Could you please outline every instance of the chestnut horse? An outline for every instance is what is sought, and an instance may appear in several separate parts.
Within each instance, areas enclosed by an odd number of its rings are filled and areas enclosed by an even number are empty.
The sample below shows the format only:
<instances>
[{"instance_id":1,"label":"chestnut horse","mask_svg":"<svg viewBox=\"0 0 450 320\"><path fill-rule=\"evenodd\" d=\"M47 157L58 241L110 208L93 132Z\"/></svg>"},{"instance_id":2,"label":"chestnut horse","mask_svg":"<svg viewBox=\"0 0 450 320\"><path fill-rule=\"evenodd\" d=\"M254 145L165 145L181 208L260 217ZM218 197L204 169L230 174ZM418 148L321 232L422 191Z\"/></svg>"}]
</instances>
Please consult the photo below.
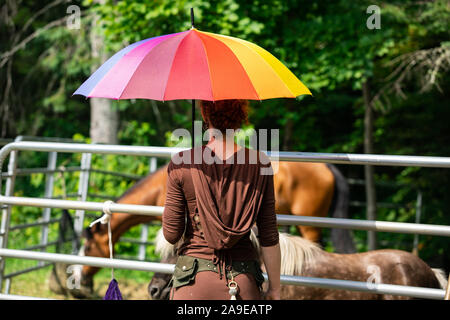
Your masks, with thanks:
<instances>
[{"instance_id":1,"label":"chestnut horse","mask_svg":"<svg viewBox=\"0 0 450 320\"><path fill-rule=\"evenodd\" d=\"M439 269L432 269L422 260L409 252L390 249L376 250L363 253L347 254L330 253L321 249L319 245L298 236L280 233L281 275L293 275L309 277L350 280L367 282L368 286L374 282L388 284L434 288L446 288L447 282L444 272ZM281 300L347 300L352 299L369 300L413 299L409 297L380 294L376 294L358 291L342 290L290 285L281 285ZM172 276L171 274L155 273L148 287L149 296L154 300L168 299L170 291L169 282ZM177 248L180 244L172 245L165 240L160 229L156 239L156 251L160 254L162 263L175 263L177 258ZM260 251L257 238L252 231L251 240L260 255ZM261 268L265 269L262 261Z\"/></svg>"},{"instance_id":2,"label":"chestnut horse","mask_svg":"<svg viewBox=\"0 0 450 320\"><path fill-rule=\"evenodd\" d=\"M344 177L334 165L319 163L297 162L278 162L272 161L273 168L278 168L274 177L275 207L276 213L324 217L331 209L333 217L346 218L348 213L349 191L348 185ZM164 206L166 194L167 164L153 173L142 179L129 189L116 201L117 203L147 205ZM88 256L109 257L108 237L106 225L97 224L90 228L86 229L84 235L86 239L82 254ZM147 223L153 220L161 220L161 217L146 216L123 213L113 213L111 221L113 243L117 242L121 235L133 226L143 223ZM89 296L93 289L93 277L100 268L83 265L82 271L77 271L81 276L81 290L70 290L71 294L77 297L84 297ZM355 252L355 246L351 235L351 231L343 229L332 229L331 235L333 244L337 252ZM316 242L321 242L321 229L314 227L298 226L299 231L306 239Z\"/></svg>"}]
</instances>

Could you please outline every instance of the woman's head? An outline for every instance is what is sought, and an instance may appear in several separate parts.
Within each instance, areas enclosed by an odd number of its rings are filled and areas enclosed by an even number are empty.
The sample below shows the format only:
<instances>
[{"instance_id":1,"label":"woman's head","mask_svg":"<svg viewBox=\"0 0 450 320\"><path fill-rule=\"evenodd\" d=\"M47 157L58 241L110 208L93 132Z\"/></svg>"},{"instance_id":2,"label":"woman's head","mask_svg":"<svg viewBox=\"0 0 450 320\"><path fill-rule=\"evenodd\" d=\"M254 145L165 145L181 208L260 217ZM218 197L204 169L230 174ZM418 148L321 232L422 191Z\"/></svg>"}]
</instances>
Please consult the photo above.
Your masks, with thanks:
<instances>
[{"instance_id":1,"label":"woman's head","mask_svg":"<svg viewBox=\"0 0 450 320\"><path fill-rule=\"evenodd\" d=\"M239 129L243 123L248 124L248 100L241 100L233 99L231 100L205 101L200 102L202 117L208 128L214 128L219 130L223 133L226 133L226 129Z\"/></svg>"}]
</instances>

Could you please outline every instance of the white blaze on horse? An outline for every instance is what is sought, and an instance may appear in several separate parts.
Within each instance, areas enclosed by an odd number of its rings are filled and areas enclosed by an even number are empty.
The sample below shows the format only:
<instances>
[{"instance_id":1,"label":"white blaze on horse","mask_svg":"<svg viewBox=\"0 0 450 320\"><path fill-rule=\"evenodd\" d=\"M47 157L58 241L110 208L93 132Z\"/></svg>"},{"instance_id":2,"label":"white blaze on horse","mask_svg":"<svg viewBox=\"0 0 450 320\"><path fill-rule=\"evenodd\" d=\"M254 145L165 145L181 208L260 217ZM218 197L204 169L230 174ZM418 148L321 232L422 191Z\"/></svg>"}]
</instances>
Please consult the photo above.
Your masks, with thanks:
<instances>
[{"instance_id":1,"label":"white blaze on horse","mask_svg":"<svg viewBox=\"0 0 450 320\"><path fill-rule=\"evenodd\" d=\"M281 265L281 274L311 277L347 280L367 282L369 287L374 280L379 283L434 288L446 288L447 284L444 272L439 269L432 269L422 260L409 252L391 249L376 250L362 253L346 254L329 253L325 251L317 244L298 236L280 233ZM289 285L282 285L281 292L281 300L337 300L344 299L375 300L412 299L408 297L353 291ZM167 299L171 290L168 286L171 275L155 273L148 287L149 296L153 299ZM161 262L170 263L175 263L177 258L177 249L183 240L173 246L166 241L160 229L156 241L156 249L161 257ZM251 240L258 252L260 247L252 230Z\"/></svg>"}]
</instances>

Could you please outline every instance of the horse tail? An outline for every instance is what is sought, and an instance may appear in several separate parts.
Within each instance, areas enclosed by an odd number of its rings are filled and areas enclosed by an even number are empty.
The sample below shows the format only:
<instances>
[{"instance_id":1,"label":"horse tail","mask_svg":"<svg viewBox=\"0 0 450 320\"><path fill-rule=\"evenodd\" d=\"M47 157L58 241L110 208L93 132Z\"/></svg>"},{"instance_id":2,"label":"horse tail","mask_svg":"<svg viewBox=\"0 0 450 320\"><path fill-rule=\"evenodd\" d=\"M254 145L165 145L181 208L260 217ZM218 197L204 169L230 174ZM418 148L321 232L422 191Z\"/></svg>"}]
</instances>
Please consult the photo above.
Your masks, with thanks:
<instances>
[{"instance_id":1,"label":"horse tail","mask_svg":"<svg viewBox=\"0 0 450 320\"><path fill-rule=\"evenodd\" d=\"M335 182L335 190L331 207L332 215L333 218L348 218L349 204L349 185L345 178L335 165L331 164L327 164L327 166L333 174ZM351 230L347 229L331 229L331 239L336 252L341 253L355 253L356 249Z\"/></svg>"},{"instance_id":2,"label":"horse tail","mask_svg":"<svg viewBox=\"0 0 450 320\"><path fill-rule=\"evenodd\" d=\"M438 281L441 288L442 289L446 289L447 287L447 283L448 283L445 272L444 270L435 268L432 268L432 270L435 276Z\"/></svg>"}]
</instances>

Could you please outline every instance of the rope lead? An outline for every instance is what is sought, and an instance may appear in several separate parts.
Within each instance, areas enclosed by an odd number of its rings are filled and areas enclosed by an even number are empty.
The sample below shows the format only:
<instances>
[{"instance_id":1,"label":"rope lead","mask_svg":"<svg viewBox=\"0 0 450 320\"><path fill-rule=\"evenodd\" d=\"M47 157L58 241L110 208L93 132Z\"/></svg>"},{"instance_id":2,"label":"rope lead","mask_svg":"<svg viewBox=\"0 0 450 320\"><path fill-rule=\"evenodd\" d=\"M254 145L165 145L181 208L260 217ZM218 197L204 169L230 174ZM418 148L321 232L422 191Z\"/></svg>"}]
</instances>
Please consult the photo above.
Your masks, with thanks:
<instances>
[{"instance_id":1,"label":"rope lead","mask_svg":"<svg viewBox=\"0 0 450 320\"><path fill-rule=\"evenodd\" d=\"M92 222L89 226L91 227L98 223L105 224L109 225L108 226L108 235L109 249L109 253L110 259L113 259L113 251L112 236L111 225L110 221L112 216L111 208L110 208L113 203L114 205L114 201L108 200L104 202L102 210L104 214L103 216L96 220ZM114 279L114 269L112 266L111 271L111 278Z\"/></svg>"}]
</instances>

